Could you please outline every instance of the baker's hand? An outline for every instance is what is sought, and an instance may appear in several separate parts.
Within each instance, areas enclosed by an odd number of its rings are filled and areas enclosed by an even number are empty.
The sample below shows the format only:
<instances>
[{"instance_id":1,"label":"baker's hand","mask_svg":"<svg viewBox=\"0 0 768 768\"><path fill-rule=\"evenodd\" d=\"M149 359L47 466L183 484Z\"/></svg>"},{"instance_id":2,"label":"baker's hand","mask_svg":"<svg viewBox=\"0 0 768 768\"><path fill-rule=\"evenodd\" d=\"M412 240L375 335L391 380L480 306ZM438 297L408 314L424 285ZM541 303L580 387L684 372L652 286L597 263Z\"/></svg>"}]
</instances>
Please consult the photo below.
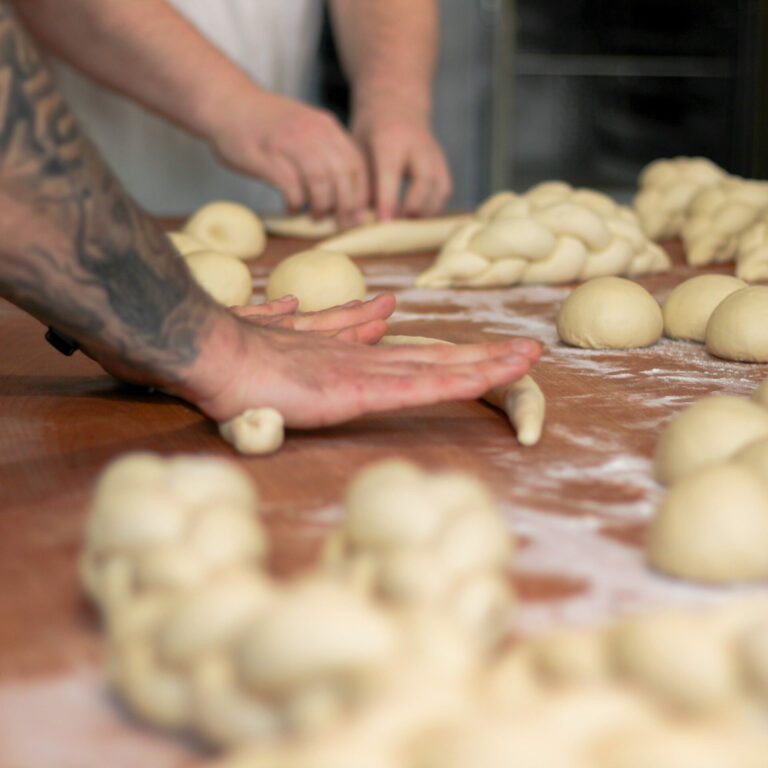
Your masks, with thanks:
<instances>
[{"instance_id":1,"label":"baker's hand","mask_svg":"<svg viewBox=\"0 0 768 768\"><path fill-rule=\"evenodd\" d=\"M298 312L298 299L290 296L258 305L232 307L232 311L239 317L262 327L277 327L329 336L342 340L375 345L387 331L386 319L394 312L396 300L392 293L383 293L368 301L352 301L343 305L316 312L302 313Z\"/></svg>"},{"instance_id":2,"label":"baker's hand","mask_svg":"<svg viewBox=\"0 0 768 768\"><path fill-rule=\"evenodd\" d=\"M420 111L407 108L379 104L360 108L353 117L351 132L364 152L372 187L371 198L380 219L386 220L396 216L433 216L442 209L451 192L451 176L444 154L430 128L428 116ZM398 201L404 178L408 184L402 203Z\"/></svg>"},{"instance_id":3,"label":"baker's hand","mask_svg":"<svg viewBox=\"0 0 768 768\"><path fill-rule=\"evenodd\" d=\"M236 171L262 179L282 191L288 210L295 211L307 205L315 217L331 214L335 215L341 226L346 228L359 222L367 205L368 185L364 160L360 150L338 121L329 113L255 87L246 97L233 100L230 111L220 117L209 131L211 144L222 161Z\"/></svg>"}]
</instances>

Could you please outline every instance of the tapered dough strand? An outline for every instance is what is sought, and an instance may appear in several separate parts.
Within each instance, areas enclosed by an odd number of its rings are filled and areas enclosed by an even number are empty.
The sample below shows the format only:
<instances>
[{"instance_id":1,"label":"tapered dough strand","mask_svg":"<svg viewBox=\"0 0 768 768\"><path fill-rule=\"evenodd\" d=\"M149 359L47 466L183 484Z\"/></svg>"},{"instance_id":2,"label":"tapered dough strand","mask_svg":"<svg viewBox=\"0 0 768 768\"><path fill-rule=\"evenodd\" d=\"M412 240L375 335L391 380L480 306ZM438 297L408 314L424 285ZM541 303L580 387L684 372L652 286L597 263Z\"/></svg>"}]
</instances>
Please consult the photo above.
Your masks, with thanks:
<instances>
[{"instance_id":1,"label":"tapered dough strand","mask_svg":"<svg viewBox=\"0 0 768 768\"><path fill-rule=\"evenodd\" d=\"M442 246L455 230L459 226L473 220L474 214L462 214L446 217L408 220L400 219L363 225L321 242L318 247L323 249L341 251L351 256L365 256L377 254L393 254L436 249Z\"/></svg>"},{"instance_id":2,"label":"tapered dough strand","mask_svg":"<svg viewBox=\"0 0 768 768\"><path fill-rule=\"evenodd\" d=\"M329 216L316 219L309 214L298 214L296 215L281 215L265 216L262 220L266 231L271 235L304 239L315 239L332 237L339 233L339 228L336 218ZM363 220L366 224L372 222L376 219L372 210L366 210Z\"/></svg>"},{"instance_id":3,"label":"tapered dough strand","mask_svg":"<svg viewBox=\"0 0 768 768\"><path fill-rule=\"evenodd\" d=\"M546 411L546 400L540 388L531 376L526 375L516 382L489 390L481 399L505 412L516 432L518 442L525 446L535 445L541 437ZM445 340L419 336L397 335L386 335L380 340L378 344L397 346L440 344L453 344Z\"/></svg>"}]
</instances>

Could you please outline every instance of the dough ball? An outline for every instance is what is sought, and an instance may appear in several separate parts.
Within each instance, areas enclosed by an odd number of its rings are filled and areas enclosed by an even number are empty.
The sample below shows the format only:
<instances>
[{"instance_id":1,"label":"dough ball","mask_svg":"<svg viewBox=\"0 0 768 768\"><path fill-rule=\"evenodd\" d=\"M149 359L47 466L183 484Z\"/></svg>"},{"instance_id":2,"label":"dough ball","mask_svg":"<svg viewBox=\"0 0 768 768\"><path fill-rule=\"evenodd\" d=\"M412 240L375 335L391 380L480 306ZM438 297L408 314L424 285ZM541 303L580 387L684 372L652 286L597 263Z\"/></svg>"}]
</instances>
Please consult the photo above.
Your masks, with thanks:
<instances>
[{"instance_id":1,"label":"dough ball","mask_svg":"<svg viewBox=\"0 0 768 768\"><path fill-rule=\"evenodd\" d=\"M216 301L226 306L241 306L249 304L252 294L252 279L250 271L244 263L233 255L211 251L201 251L190 254L184 258L198 284Z\"/></svg>"},{"instance_id":2,"label":"dough ball","mask_svg":"<svg viewBox=\"0 0 768 768\"><path fill-rule=\"evenodd\" d=\"M290 294L299 299L299 309L304 312L321 310L346 303L353 300L364 300L366 291L366 285L361 271L345 253L314 249L297 253L285 259L276 266L269 276L266 287L266 300L271 301Z\"/></svg>"},{"instance_id":3,"label":"dough ball","mask_svg":"<svg viewBox=\"0 0 768 768\"><path fill-rule=\"evenodd\" d=\"M235 417L218 425L221 436L241 453L249 455L259 455L271 453L279 449L284 441L284 421L280 412L272 408L264 407L247 410Z\"/></svg>"},{"instance_id":4,"label":"dough ball","mask_svg":"<svg viewBox=\"0 0 768 768\"><path fill-rule=\"evenodd\" d=\"M706 329L705 341L707 350L712 354L723 359L750 362L768 362L768 286L751 286L735 292L722 301L713 312Z\"/></svg>"},{"instance_id":5,"label":"dough ball","mask_svg":"<svg viewBox=\"0 0 768 768\"><path fill-rule=\"evenodd\" d=\"M664 326L664 334L671 338L704 342L707 323L714 309L729 295L747 286L745 282L729 275L707 274L691 278L678 285L670 294L663 306Z\"/></svg>"},{"instance_id":6,"label":"dough ball","mask_svg":"<svg viewBox=\"0 0 768 768\"><path fill-rule=\"evenodd\" d=\"M210 249L231 254L242 259L258 256L264 251L266 244L266 237L261 220L258 215L244 205L229 201L214 201L200 208L190 217L183 228L184 232L205 244Z\"/></svg>"},{"instance_id":7,"label":"dough ball","mask_svg":"<svg viewBox=\"0 0 768 768\"><path fill-rule=\"evenodd\" d=\"M734 455L733 460L741 465L749 467L761 477L768 485L768 436L755 442L749 444Z\"/></svg>"},{"instance_id":8,"label":"dough ball","mask_svg":"<svg viewBox=\"0 0 768 768\"><path fill-rule=\"evenodd\" d=\"M763 406L768 407L768 378L759 385L752 395L752 400Z\"/></svg>"},{"instance_id":9,"label":"dough ball","mask_svg":"<svg viewBox=\"0 0 768 768\"><path fill-rule=\"evenodd\" d=\"M655 477L661 484L671 484L688 473L729 458L744 446L768 435L768 410L746 399L727 395L714 395L702 399L678 414L663 431L655 449L653 460Z\"/></svg>"},{"instance_id":10,"label":"dough ball","mask_svg":"<svg viewBox=\"0 0 768 768\"><path fill-rule=\"evenodd\" d=\"M663 329L662 310L654 298L641 286L631 280L611 276L592 279L576 288L563 303L557 318L557 327L561 340L573 346L596 349L620 349L649 346L659 340Z\"/></svg>"},{"instance_id":11,"label":"dough ball","mask_svg":"<svg viewBox=\"0 0 768 768\"><path fill-rule=\"evenodd\" d=\"M662 572L687 579L725 583L768 579L768 487L750 468L734 463L724 463L688 475L675 484L662 501L649 529L647 555L649 563Z\"/></svg>"},{"instance_id":12,"label":"dough ball","mask_svg":"<svg viewBox=\"0 0 768 768\"><path fill-rule=\"evenodd\" d=\"M168 238L179 253L183 256L200 251L209 250L207 246L199 240L186 232L178 231L166 232Z\"/></svg>"}]
</instances>

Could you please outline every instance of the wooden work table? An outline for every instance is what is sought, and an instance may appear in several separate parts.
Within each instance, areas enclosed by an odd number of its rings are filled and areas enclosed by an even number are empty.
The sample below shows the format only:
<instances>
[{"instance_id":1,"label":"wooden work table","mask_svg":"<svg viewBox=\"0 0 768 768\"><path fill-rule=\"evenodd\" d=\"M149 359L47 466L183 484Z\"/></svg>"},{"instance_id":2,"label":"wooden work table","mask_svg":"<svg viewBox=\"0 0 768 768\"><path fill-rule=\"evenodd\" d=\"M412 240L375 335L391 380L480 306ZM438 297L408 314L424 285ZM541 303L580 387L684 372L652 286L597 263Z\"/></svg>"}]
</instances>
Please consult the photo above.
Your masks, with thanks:
<instances>
[{"instance_id":1,"label":"wooden work table","mask_svg":"<svg viewBox=\"0 0 768 768\"><path fill-rule=\"evenodd\" d=\"M461 469L479 476L494 490L521 545L512 575L523 601L518 626L525 632L563 622L592 623L613 614L653 605L704 602L725 598L735 590L699 588L655 575L644 566L641 547L644 527L662 492L652 480L649 460L661 427L682 407L711 392L747 395L768 373L768 366L724 362L711 357L701 345L665 340L646 350L596 352L568 348L558 343L553 318L571 286L532 286L490 290L430 290L413 288L413 277L430 263L432 254L360 259L371 293L392 289L399 297L391 332L440 337L459 342L523 335L540 339L546 350L532 372L548 399L547 421L540 445L521 448L502 413L478 402L454 403L368 417L335 428L289 434L282 450L269 457L241 458L219 438L215 425L182 401L122 386L81 354L66 359L43 341L44 327L12 306L0 301L0 655L0 768L177 768L203 759L182 741L132 723L105 691L101 674L101 646L96 616L81 597L75 565L93 479L110 459L129 450L208 453L233 459L253 477L262 498L262 514L273 537L273 567L280 575L294 572L311 562L326 532L340 517L339 501L346 484L359 468L375 460L396 456L411 458L426 468ZM662 302L673 285L696 273L683 264L679 243L670 243L675 265L672 273L638 280ZM275 239L263 257L251 263L259 302L268 271L280 257L307 246L299 241Z\"/></svg>"}]
</instances>

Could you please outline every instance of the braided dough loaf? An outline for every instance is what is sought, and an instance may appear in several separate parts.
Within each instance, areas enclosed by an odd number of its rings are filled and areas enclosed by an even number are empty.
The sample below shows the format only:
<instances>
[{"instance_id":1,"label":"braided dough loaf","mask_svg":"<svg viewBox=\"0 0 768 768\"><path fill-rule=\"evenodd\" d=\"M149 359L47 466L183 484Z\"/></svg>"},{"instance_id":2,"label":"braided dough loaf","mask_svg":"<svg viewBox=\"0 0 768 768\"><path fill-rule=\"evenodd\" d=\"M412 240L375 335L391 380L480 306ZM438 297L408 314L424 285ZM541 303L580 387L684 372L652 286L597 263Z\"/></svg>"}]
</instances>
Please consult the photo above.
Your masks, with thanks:
<instances>
[{"instance_id":1,"label":"braided dough loaf","mask_svg":"<svg viewBox=\"0 0 768 768\"><path fill-rule=\"evenodd\" d=\"M349 486L344 500L345 520L343 528L330 538L325 553L325 562L332 571L348 573L367 590L394 606L428 608L451 617L452 623L492 648L507 631L513 600L506 573L512 556L513 541L495 504L483 486L473 478L459 473L425 474L414 465L399 459L375 465L360 472Z\"/></svg>"},{"instance_id":2,"label":"braided dough loaf","mask_svg":"<svg viewBox=\"0 0 768 768\"><path fill-rule=\"evenodd\" d=\"M574 189L563 182L548 182L537 186L520 196L505 192L490 199L479 211L477 219L458 228L443 247L433 265L417 278L417 285L433 287L466 286L502 286L520 283L562 283L608 275L639 275L668 270L670 262L665 252L648 239L631 209L618 205L607 196L587 189Z\"/></svg>"},{"instance_id":3,"label":"braided dough loaf","mask_svg":"<svg viewBox=\"0 0 768 768\"><path fill-rule=\"evenodd\" d=\"M685 248L687 262L694 266L733 261L736 254L740 237L768 210L768 183L742 179L738 177L728 177L700 191L692 200L686 212L686 219L680 231Z\"/></svg>"},{"instance_id":4,"label":"braided dough loaf","mask_svg":"<svg viewBox=\"0 0 768 768\"><path fill-rule=\"evenodd\" d=\"M760 220L743 232L738 241L736 251L736 276L746 282L756 282L768 280L768 219L763 215Z\"/></svg>"},{"instance_id":5,"label":"braided dough loaf","mask_svg":"<svg viewBox=\"0 0 768 768\"><path fill-rule=\"evenodd\" d=\"M542 433L546 408L546 402L543 394L537 383L530 376L526 375L519 380L511 384L489 390L482 399L505 412L515 430L518 441L521 445L530 446L538 442ZM418 336L386 335L378 343L384 345L425 345L442 343L447 344L451 343L444 340Z\"/></svg>"},{"instance_id":6,"label":"braided dough loaf","mask_svg":"<svg viewBox=\"0 0 768 768\"><path fill-rule=\"evenodd\" d=\"M650 239L657 240L674 237L680 234L689 205L698 192L725 179L728 175L725 171L704 157L677 157L670 159L660 159L650 163L641 171L638 182L639 190L633 201L633 206L642 227Z\"/></svg>"}]
</instances>

